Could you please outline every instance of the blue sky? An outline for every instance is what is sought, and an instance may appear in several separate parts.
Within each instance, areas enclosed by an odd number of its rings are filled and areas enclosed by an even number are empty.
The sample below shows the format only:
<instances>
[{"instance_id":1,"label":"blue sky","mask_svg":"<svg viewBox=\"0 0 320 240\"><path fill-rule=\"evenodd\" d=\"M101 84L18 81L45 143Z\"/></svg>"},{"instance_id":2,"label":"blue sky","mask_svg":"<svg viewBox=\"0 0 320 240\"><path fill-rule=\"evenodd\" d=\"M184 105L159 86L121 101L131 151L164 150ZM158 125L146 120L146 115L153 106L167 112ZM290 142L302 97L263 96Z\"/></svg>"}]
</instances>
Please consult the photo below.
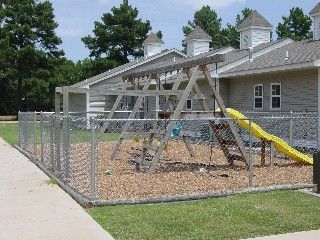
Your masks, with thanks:
<instances>
[{"instance_id":1,"label":"blue sky","mask_svg":"<svg viewBox=\"0 0 320 240\"><path fill-rule=\"evenodd\" d=\"M258 10L264 16L275 26L279 23L284 15L288 15L289 9L294 6L298 6L304 9L307 14L320 0L154 0L129 0L130 4L138 8L140 12L139 14L140 18L150 20L154 31L160 30L163 32L165 44L164 48L174 48L181 49L181 43L183 39L182 26L186 25L188 20L192 20L195 11L205 4L209 5L215 9L223 21L223 26L229 22L234 23L236 15L244 8L247 7ZM58 35L62 38L63 42L62 47L65 52L67 57L75 61L89 56L89 52L81 41L81 37L91 34L94 25L94 21L99 21L103 13L108 12L114 6L118 6L123 0L51 0L55 11L56 20L59 24Z\"/></svg>"}]
</instances>

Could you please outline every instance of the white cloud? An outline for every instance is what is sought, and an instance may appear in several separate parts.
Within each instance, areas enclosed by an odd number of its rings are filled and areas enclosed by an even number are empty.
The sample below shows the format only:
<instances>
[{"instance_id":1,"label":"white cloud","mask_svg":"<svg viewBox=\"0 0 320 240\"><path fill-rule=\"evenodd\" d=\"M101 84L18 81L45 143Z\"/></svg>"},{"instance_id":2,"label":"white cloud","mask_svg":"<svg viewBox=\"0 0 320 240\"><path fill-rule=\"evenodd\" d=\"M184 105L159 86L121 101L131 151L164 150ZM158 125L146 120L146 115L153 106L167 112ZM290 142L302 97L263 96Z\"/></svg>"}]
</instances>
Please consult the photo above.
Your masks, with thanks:
<instances>
[{"instance_id":1,"label":"white cloud","mask_svg":"<svg viewBox=\"0 0 320 240\"><path fill-rule=\"evenodd\" d=\"M189 5L195 7L195 8L199 8L203 6L204 5L208 5L216 9L220 9L231 5L237 3L245 3L246 0L177 0L179 1L183 4ZM108 1L106 0L99 0L102 1Z\"/></svg>"}]
</instances>

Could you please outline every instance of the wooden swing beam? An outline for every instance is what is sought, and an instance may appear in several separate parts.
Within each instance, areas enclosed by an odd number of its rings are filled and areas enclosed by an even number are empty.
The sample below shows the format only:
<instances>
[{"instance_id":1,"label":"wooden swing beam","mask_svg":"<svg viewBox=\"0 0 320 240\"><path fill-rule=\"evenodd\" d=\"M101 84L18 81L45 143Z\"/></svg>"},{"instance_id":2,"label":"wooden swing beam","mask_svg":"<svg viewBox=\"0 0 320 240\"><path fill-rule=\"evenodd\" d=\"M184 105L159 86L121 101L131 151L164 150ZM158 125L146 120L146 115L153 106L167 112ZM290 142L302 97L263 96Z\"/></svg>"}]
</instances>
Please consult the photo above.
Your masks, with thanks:
<instances>
[{"instance_id":1,"label":"wooden swing beam","mask_svg":"<svg viewBox=\"0 0 320 240\"><path fill-rule=\"evenodd\" d=\"M123 80L133 81L134 79L138 79L149 76L154 75L164 74L169 72L173 72L179 70L186 69L190 69L199 66L203 66L216 63L223 62L225 58L223 54L217 54L215 55L198 59L193 59L191 58L178 60L174 63L170 62L153 68L145 71L136 72L128 74L123 76Z\"/></svg>"}]
</instances>

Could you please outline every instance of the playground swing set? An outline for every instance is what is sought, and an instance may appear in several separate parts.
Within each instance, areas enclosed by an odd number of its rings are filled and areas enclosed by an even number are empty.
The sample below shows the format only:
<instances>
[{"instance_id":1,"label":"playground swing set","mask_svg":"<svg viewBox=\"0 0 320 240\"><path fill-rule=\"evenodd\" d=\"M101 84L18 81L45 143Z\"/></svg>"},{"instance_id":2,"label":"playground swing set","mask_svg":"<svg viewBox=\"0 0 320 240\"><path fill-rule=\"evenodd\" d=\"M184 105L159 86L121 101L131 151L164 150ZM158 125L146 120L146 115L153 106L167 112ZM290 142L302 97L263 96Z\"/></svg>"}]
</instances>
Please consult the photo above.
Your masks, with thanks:
<instances>
[{"instance_id":1,"label":"playground swing set","mask_svg":"<svg viewBox=\"0 0 320 240\"><path fill-rule=\"evenodd\" d=\"M131 139L138 136L144 136L143 147L136 155L134 162L138 171L142 168L146 169L148 173L154 173L160 160L161 155L165 149L169 141L176 138L181 137L188 150L191 157L195 156L194 150L188 138L182 135L181 116L188 99L198 99L204 113L211 112L206 97L202 94L198 82L199 80L207 82L218 109L219 117L214 114L209 122L209 125L216 138L219 145L229 165L233 166L235 161L243 161L249 169L251 162L245 144L238 132L236 124L248 131L254 136L261 140L261 164L265 166L266 152L266 148L269 144L272 153L273 148L294 160L305 163L312 164L312 158L299 152L290 146L283 140L267 133L257 125L247 120L245 116L235 110L226 108L221 96L216 88L215 82L210 73L208 67L209 64L215 64L217 69L218 63L224 62L224 56L220 54L195 60L180 60L170 64L163 65L152 69L123 76L124 87L120 90L88 90L90 94L107 96L114 95L118 96L110 112L105 119L113 119L116 111L120 108L123 97L130 96L137 97L135 104L113 148L110 156L110 160L114 160L121 147L124 139ZM165 103L161 110L157 113L160 120L165 119L169 120L164 130L156 121L147 131L140 132L136 131L131 131L130 126L132 122L145 100L149 96L156 97L165 96ZM171 90L165 90L159 76L174 71L177 73ZM106 121L100 131L100 134L104 134L108 129L110 122ZM184 90L178 90L183 81L187 81L187 85ZM64 111L68 109L65 106L67 92L62 91L64 98ZM150 90L150 84L155 81L156 83L156 90ZM224 139L225 131L233 140ZM218 118L225 118L227 121L220 122ZM139 85L144 84L142 90L139 90ZM149 152L155 153L150 156ZM228 146L233 146L232 150Z\"/></svg>"}]
</instances>

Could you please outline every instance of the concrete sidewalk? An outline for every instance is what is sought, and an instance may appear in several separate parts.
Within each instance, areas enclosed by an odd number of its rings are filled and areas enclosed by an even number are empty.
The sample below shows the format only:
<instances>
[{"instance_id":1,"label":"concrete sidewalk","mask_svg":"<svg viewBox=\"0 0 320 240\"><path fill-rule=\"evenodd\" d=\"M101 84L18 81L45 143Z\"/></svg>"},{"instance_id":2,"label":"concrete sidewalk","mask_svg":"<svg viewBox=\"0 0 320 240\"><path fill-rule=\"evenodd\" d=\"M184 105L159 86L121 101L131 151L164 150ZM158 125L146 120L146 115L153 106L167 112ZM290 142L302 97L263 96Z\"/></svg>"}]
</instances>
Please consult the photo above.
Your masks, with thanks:
<instances>
[{"instance_id":1,"label":"concrete sidewalk","mask_svg":"<svg viewBox=\"0 0 320 240\"><path fill-rule=\"evenodd\" d=\"M109 240L113 239L110 235L99 226L71 197L56 185L51 185L46 182L49 178L22 154L7 144L0 137L0 240L55 240L59 239L68 240L79 240L83 239L90 240Z\"/></svg>"},{"instance_id":2,"label":"concrete sidewalk","mask_svg":"<svg viewBox=\"0 0 320 240\"><path fill-rule=\"evenodd\" d=\"M292 233L279 235L263 237L254 238L246 239L249 240L319 240L320 238L320 230L315 230L317 231L300 232L296 233Z\"/></svg>"}]
</instances>

